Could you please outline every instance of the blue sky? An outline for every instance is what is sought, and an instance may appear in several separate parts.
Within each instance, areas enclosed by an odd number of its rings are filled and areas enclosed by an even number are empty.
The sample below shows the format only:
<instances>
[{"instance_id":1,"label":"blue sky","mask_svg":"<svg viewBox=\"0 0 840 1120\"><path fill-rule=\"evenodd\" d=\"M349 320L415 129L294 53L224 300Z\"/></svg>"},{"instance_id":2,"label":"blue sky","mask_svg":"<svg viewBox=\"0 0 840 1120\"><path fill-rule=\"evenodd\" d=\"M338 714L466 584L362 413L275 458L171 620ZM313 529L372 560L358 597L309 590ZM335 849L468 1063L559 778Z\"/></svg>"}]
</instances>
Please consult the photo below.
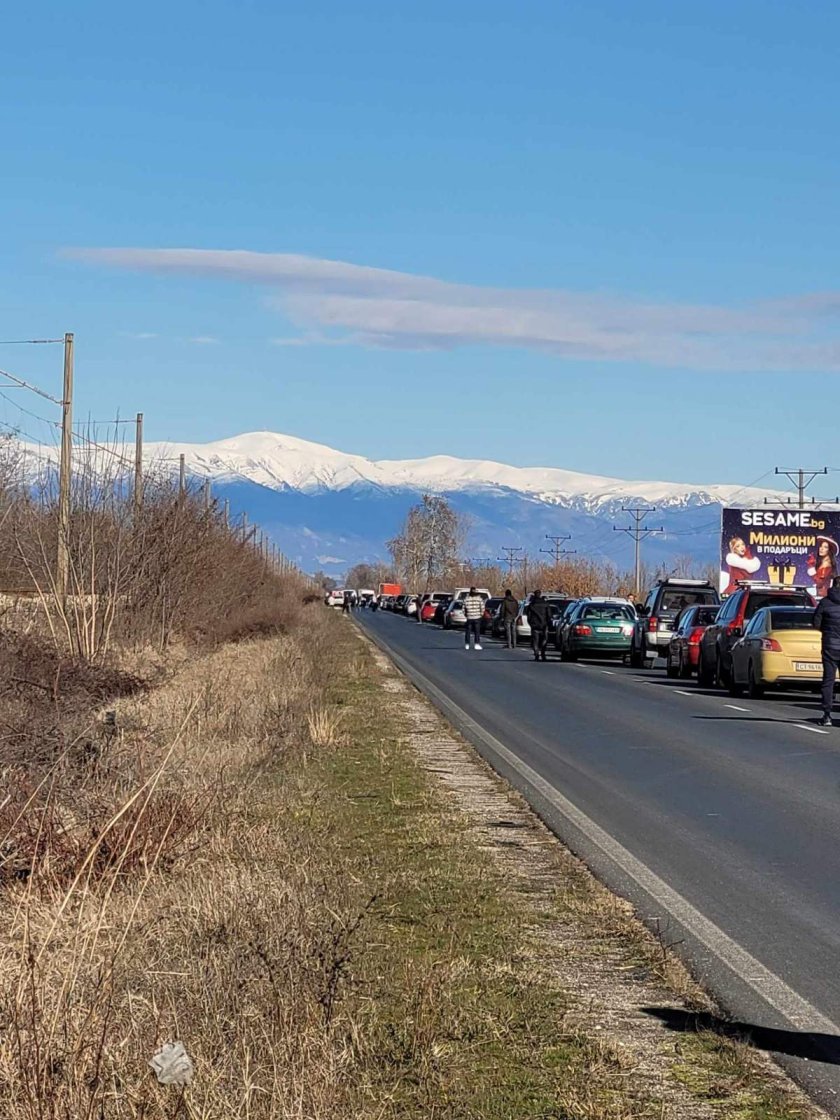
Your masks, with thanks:
<instances>
[{"instance_id":1,"label":"blue sky","mask_svg":"<svg viewBox=\"0 0 840 1120\"><path fill-rule=\"evenodd\" d=\"M0 340L77 334L77 413L97 419L144 410L149 438L203 441L254 429L278 430L378 458L446 453L641 478L750 482L775 465L832 464L840 406L840 317L836 44L840 38L837 4L618 2L308 2L44 3L6 11L2 71L3 217ZM0 366L58 392L59 348L0 347ZM4 389L0 419L44 438L45 424L18 411L15 401L50 417L47 404Z\"/></svg>"}]
</instances>

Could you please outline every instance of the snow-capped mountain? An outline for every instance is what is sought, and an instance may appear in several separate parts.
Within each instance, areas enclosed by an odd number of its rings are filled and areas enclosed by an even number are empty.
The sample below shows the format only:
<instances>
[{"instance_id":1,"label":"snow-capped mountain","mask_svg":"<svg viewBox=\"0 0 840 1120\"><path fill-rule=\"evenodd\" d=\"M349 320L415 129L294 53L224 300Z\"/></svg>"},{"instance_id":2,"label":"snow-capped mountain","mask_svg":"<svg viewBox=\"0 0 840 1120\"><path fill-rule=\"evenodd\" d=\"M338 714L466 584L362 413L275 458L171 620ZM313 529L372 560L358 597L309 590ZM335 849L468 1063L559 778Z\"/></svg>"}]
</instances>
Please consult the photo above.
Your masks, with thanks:
<instances>
[{"instance_id":1,"label":"snow-capped mountain","mask_svg":"<svg viewBox=\"0 0 840 1120\"><path fill-rule=\"evenodd\" d=\"M304 494L344 490L364 484L385 490L402 489L440 493L496 490L521 494L545 503L590 510L638 499L663 508L693 505L761 502L773 492L732 485L715 484L701 487L678 483L627 481L550 467L515 467L488 460L466 460L444 455L412 460L372 460L294 437L260 431L206 444L151 444L146 449L147 458L171 461L184 454L189 471L197 475L225 481L246 480L274 490L289 488Z\"/></svg>"},{"instance_id":2,"label":"snow-capped mountain","mask_svg":"<svg viewBox=\"0 0 840 1120\"><path fill-rule=\"evenodd\" d=\"M444 455L412 460L373 460L286 435L260 431L206 444L159 444L146 447L148 461L175 463L183 453L190 475L211 479L216 496L229 499L233 513L247 512L250 521L259 523L306 570L322 569L339 577L354 562L387 557L385 542L396 533L407 511L424 491L444 495L469 520L468 549L471 556L496 558L504 545L520 545L537 555L548 534L571 534L569 547L593 558L629 567L632 557L632 540L613 530L628 523L621 505L640 503L657 507L650 521L666 531L647 540L644 556L654 564L691 553L700 562L712 562L718 554L720 506L760 504L779 493L734 485L712 484L704 486L652 481L627 481L551 467L515 467L488 460L465 460Z\"/></svg>"},{"instance_id":3,"label":"snow-capped mountain","mask_svg":"<svg viewBox=\"0 0 840 1120\"><path fill-rule=\"evenodd\" d=\"M546 545L546 534L571 535L569 547L590 558L629 567L634 546L627 535L613 530L629 524L622 505L641 504L657 507L649 523L665 530L645 541L645 558L655 564L689 554L705 564L718 556L721 505L761 505L765 498L779 498L778 492L724 484L696 485L650 481L627 481L551 467L515 467L493 461L437 456L422 459L376 461L287 435L259 431L205 444L149 443L144 452L147 464L175 471L183 453L189 476L198 480L211 479L213 494L221 501L228 499L233 517L246 512L251 523L258 523L304 570L322 569L339 578L354 562L387 557L385 542L397 532L408 510L424 491L443 495L468 519L468 555L495 559L505 545L522 546L534 556ZM33 460L55 457L55 451L34 449ZM133 459L133 447L124 449L126 463Z\"/></svg>"}]
</instances>

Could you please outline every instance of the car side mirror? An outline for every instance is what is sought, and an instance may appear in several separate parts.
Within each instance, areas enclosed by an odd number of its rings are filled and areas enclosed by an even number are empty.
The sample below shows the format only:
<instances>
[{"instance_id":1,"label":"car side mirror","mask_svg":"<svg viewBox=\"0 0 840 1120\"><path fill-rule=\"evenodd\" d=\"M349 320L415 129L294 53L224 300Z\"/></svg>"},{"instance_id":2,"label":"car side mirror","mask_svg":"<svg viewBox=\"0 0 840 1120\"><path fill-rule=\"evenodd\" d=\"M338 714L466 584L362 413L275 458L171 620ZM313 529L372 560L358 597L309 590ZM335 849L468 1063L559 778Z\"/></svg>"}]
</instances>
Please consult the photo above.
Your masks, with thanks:
<instances>
[{"instance_id":1,"label":"car side mirror","mask_svg":"<svg viewBox=\"0 0 840 1120\"><path fill-rule=\"evenodd\" d=\"M646 605L642 605L637 608L637 612L640 617L646 617L649 613L649 609Z\"/></svg>"},{"instance_id":2,"label":"car side mirror","mask_svg":"<svg viewBox=\"0 0 840 1120\"><path fill-rule=\"evenodd\" d=\"M730 635L733 637L740 638L743 634L743 630L739 627L733 627L730 631Z\"/></svg>"}]
</instances>

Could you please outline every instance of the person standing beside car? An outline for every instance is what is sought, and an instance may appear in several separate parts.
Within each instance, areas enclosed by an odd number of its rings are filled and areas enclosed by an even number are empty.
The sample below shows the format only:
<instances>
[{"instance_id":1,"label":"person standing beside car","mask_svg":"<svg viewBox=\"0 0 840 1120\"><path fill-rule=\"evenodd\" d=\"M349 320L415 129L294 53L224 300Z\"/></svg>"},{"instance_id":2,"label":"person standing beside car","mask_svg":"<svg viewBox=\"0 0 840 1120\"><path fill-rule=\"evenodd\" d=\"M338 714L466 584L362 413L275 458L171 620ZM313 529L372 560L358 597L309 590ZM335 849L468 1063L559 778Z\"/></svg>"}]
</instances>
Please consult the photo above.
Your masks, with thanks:
<instances>
[{"instance_id":1,"label":"person standing beside car","mask_svg":"<svg viewBox=\"0 0 840 1120\"><path fill-rule=\"evenodd\" d=\"M506 644L506 648L511 649L516 648L516 621L519 610L519 602L513 595L511 589L506 589L500 608L500 619L503 625Z\"/></svg>"},{"instance_id":2,"label":"person standing beside car","mask_svg":"<svg viewBox=\"0 0 840 1120\"><path fill-rule=\"evenodd\" d=\"M480 643L480 629L484 608L484 599L477 591L475 587L471 587L463 602L465 617L465 649L470 650L470 639L472 635L474 649L479 651L483 648Z\"/></svg>"},{"instance_id":3,"label":"person standing beside car","mask_svg":"<svg viewBox=\"0 0 840 1120\"><path fill-rule=\"evenodd\" d=\"M543 598L540 590L535 590L526 609L526 616L531 629L532 647L535 661L547 661L546 651L548 634L547 634L550 615L548 602Z\"/></svg>"},{"instance_id":4,"label":"person standing beside car","mask_svg":"<svg viewBox=\"0 0 840 1120\"><path fill-rule=\"evenodd\" d=\"M820 600L813 618L813 626L821 631L822 639L822 663L823 667L822 696L823 717L820 725L827 727L833 726L832 715L836 677L840 660L840 577L835 577L826 597Z\"/></svg>"}]
</instances>

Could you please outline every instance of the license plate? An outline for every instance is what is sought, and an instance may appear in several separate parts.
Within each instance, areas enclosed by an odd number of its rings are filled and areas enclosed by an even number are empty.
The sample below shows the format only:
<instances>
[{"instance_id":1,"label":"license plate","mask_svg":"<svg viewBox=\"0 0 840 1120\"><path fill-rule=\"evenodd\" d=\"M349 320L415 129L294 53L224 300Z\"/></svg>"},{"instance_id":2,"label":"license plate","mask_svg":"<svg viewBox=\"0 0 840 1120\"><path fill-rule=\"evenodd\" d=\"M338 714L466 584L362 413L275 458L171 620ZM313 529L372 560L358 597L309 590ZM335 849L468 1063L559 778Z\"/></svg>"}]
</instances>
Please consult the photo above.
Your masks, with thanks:
<instances>
[{"instance_id":1,"label":"license plate","mask_svg":"<svg viewBox=\"0 0 840 1120\"><path fill-rule=\"evenodd\" d=\"M596 627L596 633L602 633L617 634L621 633L621 627Z\"/></svg>"},{"instance_id":2,"label":"license plate","mask_svg":"<svg viewBox=\"0 0 840 1120\"><path fill-rule=\"evenodd\" d=\"M820 671L822 667L820 663L816 662L794 662L794 670L800 672L813 672Z\"/></svg>"}]
</instances>

